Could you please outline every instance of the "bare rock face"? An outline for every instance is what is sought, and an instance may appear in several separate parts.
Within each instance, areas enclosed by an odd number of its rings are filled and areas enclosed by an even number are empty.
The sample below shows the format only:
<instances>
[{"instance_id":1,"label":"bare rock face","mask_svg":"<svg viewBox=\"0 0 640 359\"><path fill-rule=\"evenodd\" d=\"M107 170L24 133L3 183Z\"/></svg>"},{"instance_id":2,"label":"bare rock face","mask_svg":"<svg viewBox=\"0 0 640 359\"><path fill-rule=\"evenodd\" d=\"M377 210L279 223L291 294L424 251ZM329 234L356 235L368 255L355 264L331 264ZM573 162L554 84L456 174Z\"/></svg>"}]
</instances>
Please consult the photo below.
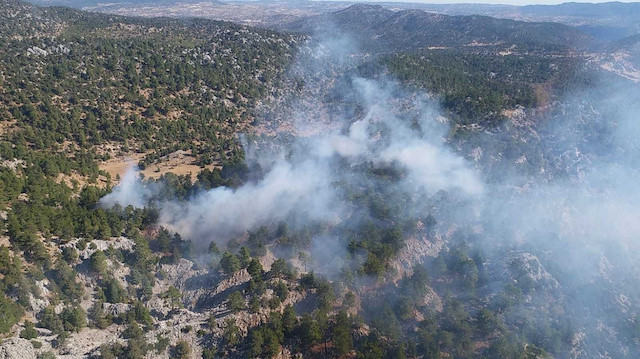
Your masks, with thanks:
<instances>
[{"instance_id":1,"label":"bare rock face","mask_svg":"<svg viewBox=\"0 0 640 359\"><path fill-rule=\"evenodd\" d=\"M440 251L444 243L441 237L438 235L432 237L428 237L425 235L417 237L411 237L406 240L404 248L399 253L397 257L392 264L398 273L403 274L410 274L414 265L423 263L425 257L436 257Z\"/></svg>"},{"instance_id":2,"label":"bare rock face","mask_svg":"<svg viewBox=\"0 0 640 359\"><path fill-rule=\"evenodd\" d=\"M220 279L215 276L204 269L197 269L191 261L184 259L179 259L176 263L170 264L162 264L161 269L164 275L163 279L158 280L154 289L154 294L159 294L166 291L171 285L177 288L181 291L183 305L187 308L194 309L202 296L206 295L210 292L210 288L215 287ZM153 303L150 303L150 309L154 309L166 315L169 308L163 308L164 304L162 300L157 300Z\"/></svg>"},{"instance_id":3,"label":"bare rock face","mask_svg":"<svg viewBox=\"0 0 640 359\"><path fill-rule=\"evenodd\" d=\"M415 264L423 264L425 257L437 257L445 243L446 239L453 233L450 229L447 233L436 233L432 235L425 230L425 226L422 222L418 222L417 227L419 234L406 239L404 248L401 249L395 259L393 260L392 265L397 274L395 279L398 280L406 276L411 276Z\"/></svg>"},{"instance_id":4,"label":"bare rock face","mask_svg":"<svg viewBox=\"0 0 640 359\"><path fill-rule=\"evenodd\" d=\"M280 352L273 358L276 359L287 359L298 358L302 358L302 354L296 355L295 356L291 353L289 349L285 348L282 348Z\"/></svg>"},{"instance_id":5,"label":"bare rock face","mask_svg":"<svg viewBox=\"0 0 640 359\"><path fill-rule=\"evenodd\" d=\"M117 326L112 326L107 329L103 330L88 328L84 329L78 333L75 333L68 338L63 348L59 350L58 357L72 359L77 359L89 357L92 353L96 353L99 349L100 345L107 343L122 342L119 338L119 331L117 330Z\"/></svg>"},{"instance_id":6,"label":"bare rock face","mask_svg":"<svg viewBox=\"0 0 640 359\"><path fill-rule=\"evenodd\" d=\"M186 259L180 259L174 264L163 264L161 267L166 276L166 280L171 283L175 283L173 285L179 288L184 287L186 281L200 273L193 269L193 262Z\"/></svg>"},{"instance_id":7,"label":"bare rock face","mask_svg":"<svg viewBox=\"0 0 640 359\"><path fill-rule=\"evenodd\" d=\"M128 312L131 308L131 304L119 303L103 303L103 308L107 314L110 314L116 317L118 317L122 316Z\"/></svg>"},{"instance_id":8,"label":"bare rock face","mask_svg":"<svg viewBox=\"0 0 640 359\"><path fill-rule=\"evenodd\" d=\"M277 308L262 308L257 314L245 310L235 313L229 311L227 303L229 294L245 289L251 277L245 268L230 276L200 268L191 261L184 259L180 259L174 263L161 265L162 275L157 276L151 297L145 304L152 314L154 323L145 334L146 340L152 344L157 341L158 335L169 340L169 345L173 346L180 341L186 341L192 349L192 358L200 357L204 346L217 345L226 325L227 319L233 319L244 337L251 328L266 322L272 310L283 311L286 305L292 305L304 299L307 294L296 289L295 282L288 295ZM99 355L101 344L127 343L122 335L125 325L112 324L106 329L85 328L77 333L72 333L60 347L52 347L57 337L44 328L37 328L40 334L38 339L43 348L35 349L29 340L18 338L11 338L0 344L0 359L19 358L36 359L39 354L49 350L59 358L78 359ZM132 242L125 238L115 238L109 241L93 241L97 244L78 253L81 261L87 261L96 250L106 250L111 246L125 250L129 249ZM42 298L32 298L32 315L49 305L49 284L47 280L37 282ZM103 312L122 318L132 309L132 304L118 303L103 303ZM125 287L129 284L126 282L127 266L108 258L107 264L111 273ZM163 295L172 285L180 291L183 308L178 308ZM90 276L79 272L80 282L91 292L95 292L98 282ZM203 327L208 330L210 318L215 318L211 330L214 338L204 340L198 333ZM87 296L83 304L84 309L91 308L95 300ZM295 357L284 348L278 357L283 359ZM269 267L275 258L271 257L262 260L263 266ZM65 306L62 302L54 308L57 315L61 313ZM153 357L168 358L169 352L154 353ZM273 290L269 289L265 292L266 299L274 297Z\"/></svg>"},{"instance_id":9,"label":"bare rock face","mask_svg":"<svg viewBox=\"0 0 640 359\"><path fill-rule=\"evenodd\" d=\"M0 344L0 359L36 359L37 355L35 350L32 345L30 341L25 339L19 338L11 338L4 341Z\"/></svg>"},{"instance_id":10,"label":"bare rock face","mask_svg":"<svg viewBox=\"0 0 640 359\"><path fill-rule=\"evenodd\" d=\"M110 240L91 240L92 246L88 246L84 249L79 252L79 257L84 260L89 259L93 253L94 253L98 250L105 251L112 247L116 249L125 250L129 251L133 250L134 243L130 238L122 237L115 237ZM77 240L71 242L66 246L75 246L79 240L78 238Z\"/></svg>"},{"instance_id":11,"label":"bare rock face","mask_svg":"<svg viewBox=\"0 0 640 359\"><path fill-rule=\"evenodd\" d=\"M513 259L510 265L516 280L526 278L534 283L543 285L546 289L552 289L556 288L560 285L554 277L546 270L540 261L535 255L526 252L517 254Z\"/></svg>"},{"instance_id":12,"label":"bare rock face","mask_svg":"<svg viewBox=\"0 0 640 359\"><path fill-rule=\"evenodd\" d=\"M41 311L45 308L50 305L50 301L46 298L49 298L49 290L48 288L49 282L46 278L35 282L37 287L40 292L40 298L36 298L33 294L29 293L29 302L31 309L33 313L37 313Z\"/></svg>"}]
</instances>

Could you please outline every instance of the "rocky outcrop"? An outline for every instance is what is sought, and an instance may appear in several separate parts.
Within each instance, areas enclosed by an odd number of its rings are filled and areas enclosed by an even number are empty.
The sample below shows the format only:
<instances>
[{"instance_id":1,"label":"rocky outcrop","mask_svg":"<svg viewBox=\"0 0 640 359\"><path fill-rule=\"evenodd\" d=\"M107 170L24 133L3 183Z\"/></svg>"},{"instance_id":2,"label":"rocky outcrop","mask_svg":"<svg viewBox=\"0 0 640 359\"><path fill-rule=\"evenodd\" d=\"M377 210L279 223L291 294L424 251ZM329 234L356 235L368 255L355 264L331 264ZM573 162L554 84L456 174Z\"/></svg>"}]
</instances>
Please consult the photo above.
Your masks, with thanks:
<instances>
[{"instance_id":1,"label":"rocky outcrop","mask_svg":"<svg viewBox=\"0 0 640 359\"><path fill-rule=\"evenodd\" d=\"M560 285L554 277L546 270L538 258L534 255L525 251L524 253L519 253L515 255L510 264L511 271L516 281L525 279L532 281L537 286L541 286L546 289L555 289Z\"/></svg>"},{"instance_id":2,"label":"rocky outcrop","mask_svg":"<svg viewBox=\"0 0 640 359\"><path fill-rule=\"evenodd\" d=\"M128 238L120 236L122 237L116 237L110 240L92 240L91 245L82 250L78 253L80 258L84 260L89 259L93 253L94 253L98 250L105 251L112 247L116 249L131 251L133 250L135 243ZM66 245L62 245L61 247L70 246L75 246L80 239L70 242Z\"/></svg>"},{"instance_id":3,"label":"rocky outcrop","mask_svg":"<svg viewBox=\"0 0 640 359\"><path fill-rule=\"evenodd\" d=\"M0 359L37 359L37 353L32 344L29 340L24 339L20 338L11 338L4 341L0 344Z\"/></svg>"},{"instance_id":4,"label":"rocky outcrop","mask_svg":"<svg viewBox=\"0 0 640 359\"><path fill-rule=\"evenodd\" d=\"M438 255L445 243L445 239L451 234L451 231L442 234L438 233L430 235L421 221L417 223L418 234L406 239L404 247L400 251L392 263L392 266L397 274L396 279L398 280L406 276L411 275L414 265L423 263L425 257L435 257Z\"/></svg>"},{"instance_id":5,"label":"rocky outcrop","mask_svg":"<svg viewBox=\"0 0 640 359\"><path fill-rule=\"evenodd\" d=\"M117 317L121 316L125 314L131 309L131 305L130 304L120 303L104 303L103 305L103 309L105 313L110 314L116 317Z\"/></svg>"}]
</instances>

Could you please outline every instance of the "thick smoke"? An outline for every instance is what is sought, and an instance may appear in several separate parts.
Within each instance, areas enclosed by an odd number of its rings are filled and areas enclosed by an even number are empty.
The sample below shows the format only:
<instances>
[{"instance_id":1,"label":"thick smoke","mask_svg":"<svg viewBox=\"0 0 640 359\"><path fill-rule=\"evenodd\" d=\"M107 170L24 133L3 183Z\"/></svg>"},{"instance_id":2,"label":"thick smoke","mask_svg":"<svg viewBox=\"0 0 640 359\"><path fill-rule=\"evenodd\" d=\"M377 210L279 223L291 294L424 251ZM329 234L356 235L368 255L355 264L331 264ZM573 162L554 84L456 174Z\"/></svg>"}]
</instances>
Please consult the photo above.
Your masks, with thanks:
<instances>
[{"instance_id":1,"label":"thick smoke","mask_svg":"<svg viewBox=\"0 0 640 359\"><path fill-rule=\"evenodd\" d=\"M487 194L478 204L481 215L467 222L484 228L479 243L489 260L507 266L524 253L537 257L542 265L540 271L548 273L562 291L553 293L553 301L564 308L558 320L569 321L575 332L572 345L578 357L638 357L638 347L629 328L637 327L640 295L637 285L640 242L640 197L638 155L640 108L640 90L637 85L606 79L598 87L568 96L562 103L556 104L557 111L533 127L533 135L525 135L517 131L506 131L507 135L524 140L521 148L509 150L515 152L509 159L487 150L480 162L483 166L499 168L511 166L517 169L490 174L494 181L487 187ZM557 288L542 285L540 273L530 275L538 280L536 289L540 298ZM501 272L495 279L519 281L516 274ZM493 166L496 158L511 162L503 166ZM529 307L535 307L535 299L529 299Z\"/></svg>"},{"instance_id":2,"label":"thick smoke","mask_svg":"<svg viewBox=\"0 0 640 359\"><path fill-rule=\"evenodd\" d=\"M575 94L563 104L557 105L562 109L556 114L551 116L536 129L545 136L523 149L522 155L524 159L543 158L529 165L537 169L533 175L522 173L515 175L502 173L498 184L492 184L490 191L494 194L483 201L489 215L504 218L503 222L511 222L513 230L537 232L542 228L554 233L564 240L576 240L587 245L621 245L638 246L639 227L636 223L640 208L638 184L639 167L637 147L639 138L638 122L640 118L640 93L634 84L616 85L608 84L585 93ZM492 222L492 218L484 218L485 222Z\"/></svg>"},{"instance_id":3,"label":"thick smoke","mask_svg":"<svg viewBox=\"0 0 640 359\"><path fill-rule=\"evenodd\" d=\"M351 125L347 136L334 136L331 144L338 145L333 150L343 156L351 158L361 158L374 162L398 163L407 170L407 180L415 186L418 191L423 190L430 194L442 190L458 190L468 195L478 195L482 193L483 185L478 175L460 155L454 153L443 143L446 127L443 123L444 119L436 112L434 103L424 98L411 99L411 107L416 109L419 117L413 122L398 117L398 100L404 97L394 83L368 80L358 78L353 81L362 104L366 106L365 117ZM381 141L372 141L371 125L376 123L385 126L385 139ZM418 135L411 125L418 125L421 131ZM384 142L384 146L380 147L377 142Z\"/></svg>"},{"instance_id":4,"label":"thick smoke","mask_svg":"<svg viewBox=\"0 0 640 359\"><path fill-rule=\"evenodd\" d=\"M340 221L345 210L335 184L358 180L353 173L340 173L336 164L355 166L363 163L394 164L406 171L406 177L399 186L409 186L406 190L430 193L445 190L455 190L469 196L476 196L482 193L482 182L477 174L465 160L448 149L443 141L444 126L440 126L434 104L425 99L409 99L413 106L418 105L417 118L410 118L397 113L395 107L402 92L394 83L353 78L349 90L353 92L357 102L363 105L363 118L352 123L347 119L342 119L345 130L333 130L326 133L303 139L292 147L292 152L285 157L277 159L262 178L236 189L222 187L203 192L186 202L163 204L161 211L161 222L168 227L197 242L215 241L221 244L261 225L275 223L285 219L295 213L298 217L302 214L310 220ZM423 131L411 129L416 123Z\"/></svg>"},{"instance_id":5,"label":"thick smoke","mask_svg":"<svg viewBox=\"0 0 640 359\"><path fill-rule=\"evenodd\" d=\"M99 204L104 207L109 208L118 205L125 207L130 205L132 206L141 208L147 205L152 193L151 189L147 186L143 185L140 179L138 170L135 166L131 166L123 177L121 183L115 187L112 192L101 198Z\"/></svg>"},{"instance_id":6,"label":"thick smoke","mask_svg":"<svg viewBox=\"0 0 640 359\"><path fill-rule=\"evenodd\" d=\"M170 228L195 241L214 241L222 243L239 236L248 230L286 218L293 211L304 211L312 218L327 219L329 215L329 208L332 198L329 175L323 164L310 159L296 163L280 161L260 180L254 183L249 183L237 189L222 187L213 189L202 193L185 203L167 203L162 206L160 221Z\"/></svg>"},{"instance_id":7,"label":"thick smoke","mask_svg":"<svg viewBox=\"0 0 640 359\"><path fill-rule=\"evenodd\" d=\"M261 150L247 151L248 160L261 164L264 175L236 189L221 187L199 193L188 200L160 203L161 224L204 246L213 240L222 245L257 227L296 217L305 221L321 221L334 224L368 217L344 201L343 185L367 181L362 172L346 170L368 164L378 168L398 168L401 176L385 190L417 196L431 196L443 190L466 199L461 206L441 202L434 237L452 238L457 228L474 228L474 246L481 249L492 274L488 287L500 291L505 284L521 280L508 268L519 258L534 258L542 265L532 277L558 283L564 294L544 295L557 286L537 284L526 305L551 305L544 300L552 300L563 308L559 315L573 323L575 330L594 340L575 339L575 350L583 357L637 357L637 346L623 329L638 322L640 294L636 284L639 276L640 201L638 143L640 136L640 91L636 85L628 84L605 87L572 96L554 107L558 110L525 129L505 124L500 130L451 143L447 138L449 126L434 100L425 95L406 91L389 79L372 80L344 74L357 50L348 40L330 39L307 51L307 59L298 63L292 71L306 82L301 95L287 102L293 109L286 122L294 124L293 133L300 136L275 156L265 157ZM312 239L311 250L316 262L336 268L346 256L344 244L327 232ZM144 205L149 195L139 184L134 174L128 174L121 185L101 200L101 205ZM426 215L424 207L411 208L416 218ZM535 302L535 291L539 291L542 302ZM468 160L460 152L476 154Z\"/></svg>"},{"instance_id":8,"label":"thick smoke","mask_svg":"<svg viewBox=\"0 0 640 359\"><path fill-rule=\"evenodd\" d=\"M363 118L352 123L349 119L340 119L346 130L336 130L301 140L286 157L276 158L261 179L246 184L236 189L221 187L202 192L185 202L167 202L160 204L161 224L198 243L216 242L221 244L261 225L276 223L295 213L310 220L339 221L344 210L335 183L359 180L350 173L338 173L336 162L353 166L368 162L380 165L393 164L403 169L407 175L400 184L408 192L422 192L430 194L440 191L458 191L467 196L479 196L484 188L478 173L461 157L449 149L443 141L446 129L434 103L425 98L411 98L392 82L353 78L348 89L363 107ZM139 181L134 171L130 171L119 186L101 200L101 204L108 206L116 204L143 206L149 194ZM412 111L413 119L398 112L396 107L401 100L408 101L416 111ZM416 124L421 130L413 129Z\"/></svg>"}]
</instances>

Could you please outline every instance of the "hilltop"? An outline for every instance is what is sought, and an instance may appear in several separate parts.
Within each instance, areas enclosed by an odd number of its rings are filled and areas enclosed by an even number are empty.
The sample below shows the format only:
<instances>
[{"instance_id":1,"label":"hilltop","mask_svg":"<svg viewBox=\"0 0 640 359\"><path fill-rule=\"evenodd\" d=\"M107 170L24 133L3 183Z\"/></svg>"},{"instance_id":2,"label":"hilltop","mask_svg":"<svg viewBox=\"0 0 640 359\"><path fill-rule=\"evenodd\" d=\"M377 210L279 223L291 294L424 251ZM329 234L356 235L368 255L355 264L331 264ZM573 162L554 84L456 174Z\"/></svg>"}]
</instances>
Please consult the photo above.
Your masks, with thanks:
<instances>
[{"instance_id":1,"label":"hilltop","mask_svg":"<svg viewBox=\"0 0 640 359\"><path fill-rule=\"evenodd\" d=\"M379 5L356 4L343 10L295 21L284 26L287 30L311 34L333 29L354 37L362 47L368 50L379 51L411 51L433 47L493 46L506 44L554 46L577 50L584 50L596 44L591 36L571 27L555 23L544 23L522 22L476 15L462 16L453 16L431 13L420 10L409 10L391 11Z\"/></svg>"}]
</instances>

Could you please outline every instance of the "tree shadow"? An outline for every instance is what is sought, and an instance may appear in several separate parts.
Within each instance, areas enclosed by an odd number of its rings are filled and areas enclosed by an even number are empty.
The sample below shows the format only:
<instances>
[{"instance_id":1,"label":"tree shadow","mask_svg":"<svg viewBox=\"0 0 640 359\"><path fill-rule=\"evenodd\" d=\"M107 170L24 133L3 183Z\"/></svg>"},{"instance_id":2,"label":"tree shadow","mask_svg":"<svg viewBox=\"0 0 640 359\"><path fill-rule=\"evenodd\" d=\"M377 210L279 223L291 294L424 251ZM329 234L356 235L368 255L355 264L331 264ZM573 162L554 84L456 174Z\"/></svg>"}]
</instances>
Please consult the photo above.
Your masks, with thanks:
<instances>
[{"instance_id":1,"label":"tree shadow","mask_svg":"<svg viewBox=\"0 0 640 359\"><path fill-rule=\"evenodd\" d=\"M220 306L224 301L226 301L230 294L236 291L242 291L246 289L249 283L247 282L231 287L213 296L201 296L196 303L193 310L197 312L200 312Z\"/></svg>"}]
</instances>

